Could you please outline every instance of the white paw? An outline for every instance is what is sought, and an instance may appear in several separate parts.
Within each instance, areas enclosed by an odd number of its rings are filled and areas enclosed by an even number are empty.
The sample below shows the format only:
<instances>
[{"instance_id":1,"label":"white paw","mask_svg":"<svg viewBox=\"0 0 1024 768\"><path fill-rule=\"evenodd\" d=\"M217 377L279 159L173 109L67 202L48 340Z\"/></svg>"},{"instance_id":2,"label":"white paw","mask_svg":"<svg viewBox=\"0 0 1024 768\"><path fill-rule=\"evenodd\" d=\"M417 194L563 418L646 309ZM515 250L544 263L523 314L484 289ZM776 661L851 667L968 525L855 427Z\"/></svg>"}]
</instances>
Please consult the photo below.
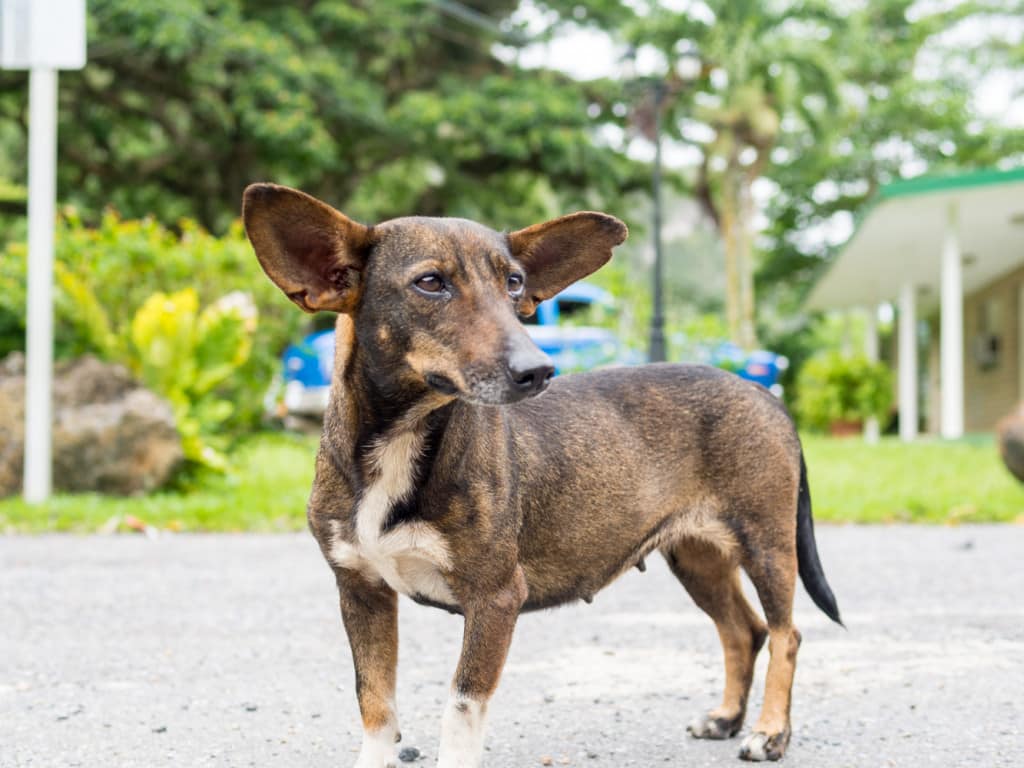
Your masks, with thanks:
<instances>
[{"instance_id":1,"label":"white paw","mask_svg":"<svg viewBox=\"0 0 1024 768\"><path fill-rule=\"evenodd\" d=\"M710 714L705 714L694 719L687 727L687 731L692 737L700 739L725 740L734 736L739 729L741 723L737 720L730 721L723 718L714 717Z\"/></svg>"},{"instance_id":2,"label":"white paw","mask_svg":"<svg viewBox=\"0 0 1024 768\"><path fill-rule=\"evenodd\" d=\"M437 768L479 768L482 758L486 709L485 703L453 693L449 700L442 718L442 729Z\"/></svg>"},{"instance_id":3,"label":"white paw","mask_svg":"<svg viewBox=\"0 0 1024 768\"><path fill-rule=\"evenodd\" d=\"M739 755L741 759L751 761L777 761L784 755L789 740L789 730L773 735L756 731L751 733L742 743Z\"/></svg>"},{"instance_id":4,"label":"white paw","mask_svg":"<svg viewBox=\"0 0 1024 768\"><path fill-rule=\"evenodd\" d=\"M397 729L384 728L374 733L364 733L362 746L354 768L398 768L399 763L397 748Z\"/></svg>"}]
</instances>

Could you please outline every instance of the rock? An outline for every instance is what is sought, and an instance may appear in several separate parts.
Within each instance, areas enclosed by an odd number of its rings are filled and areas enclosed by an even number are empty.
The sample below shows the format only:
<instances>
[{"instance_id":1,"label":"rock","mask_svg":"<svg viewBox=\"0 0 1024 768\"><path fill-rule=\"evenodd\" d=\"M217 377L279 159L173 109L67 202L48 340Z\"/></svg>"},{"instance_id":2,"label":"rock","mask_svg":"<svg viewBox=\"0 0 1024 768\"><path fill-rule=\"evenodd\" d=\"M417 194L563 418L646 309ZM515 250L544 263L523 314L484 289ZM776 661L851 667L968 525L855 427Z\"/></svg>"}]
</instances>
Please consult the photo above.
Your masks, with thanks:
<instances>
[{"instance_id":1,"label":"rock","mask_svg":"<svg viewBox=\"0 0 1024 768\"><path fill-rule=\"evenodd\" d=\"M1019 481L1024 482L1024 404L1020 404L1017 409L1000 421L997 427L1000 454L1007 468Z\"/></svg>"},{"instance_id":2,"label":"rock","mask_svg":"<svg viewBox=\"0 0 1024 768\"><path fill-rule=\"evenodd\" d=\"M114 494L135 494L153 490L165 483L184 457L170 404L134 381L125 368L87 356L58 364L54 376L53 476L55 489L76 492L95 491ZM24 356L14 353L0 362L0 496L18 493L22 485L24 426Z\"/></svg>"},{"instance_id":3,"label":"rock","mask_svg":"<svg viewBox=\"0 0 1024 768\"><path fill-rule=\"evenodd\" d=\"M421 755L420 751L415 747L405 747L400 751L399 756L400 761L405 762L414 762L420 759Z\"/></svg>"}]
</instances>

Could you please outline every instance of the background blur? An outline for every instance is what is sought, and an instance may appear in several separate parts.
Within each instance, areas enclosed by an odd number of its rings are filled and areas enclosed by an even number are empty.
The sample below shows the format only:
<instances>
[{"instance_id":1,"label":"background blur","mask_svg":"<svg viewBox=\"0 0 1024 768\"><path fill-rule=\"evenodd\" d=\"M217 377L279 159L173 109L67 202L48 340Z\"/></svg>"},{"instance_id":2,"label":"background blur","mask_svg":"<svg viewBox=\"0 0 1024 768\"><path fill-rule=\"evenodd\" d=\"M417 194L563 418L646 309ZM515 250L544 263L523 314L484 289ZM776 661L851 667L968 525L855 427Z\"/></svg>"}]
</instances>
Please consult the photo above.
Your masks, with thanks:
<instances>
[{"instance_id":1,"label":"background blur","mask_svg":"<svg viewBox=\"0 0 1024 768\"><path fill-rule=\"evenodd\" d=\"M652 315L655 162L660 165L666 358L711 362L776 385L805 434L819 518L837 520L1020 521L1023 496L996 451L996 417L969 424L967 437L949 442L928 437L936 309L923 300L915 328L923 438L912 443L827 436L877 422L882 433L895 431L896 311L887 300L853 311L806 303L809 293L890 186L916 177L985 178L1017 183L1024 163L1024 3L865 0L842 2L438 0L264 2L260 0L88 0L88 66L60 75L57 256L58 414L55 482L64 492L40 507L20 501L19 391L25 330L28 74L0 70L0 392L0 496L0 530L256 530L301 528L315 449L316 413L289 413L288 389L329 319L308 320L263 276L237 219L244 186L266 180L301 188L365 223L408 214L462 216L510 230L581 208L609 211L627 222L632 234L610 265L586 281L595 291L549 318L563 347L596 339L604 357L577 356L565 369L640 362L647 357ZM1013 325L1022 309L1014 298L993 321ZM75 410L123 401L117 417ZM131 406L142 388L167 407ZM1024 265L1019 225L1006 251ZM1007 376L1016 377L1020 361L1004 353ZM61 440L80 457L61 460ZM156 413L167 435L143 421Z\"/></svg>"}]
</instances>

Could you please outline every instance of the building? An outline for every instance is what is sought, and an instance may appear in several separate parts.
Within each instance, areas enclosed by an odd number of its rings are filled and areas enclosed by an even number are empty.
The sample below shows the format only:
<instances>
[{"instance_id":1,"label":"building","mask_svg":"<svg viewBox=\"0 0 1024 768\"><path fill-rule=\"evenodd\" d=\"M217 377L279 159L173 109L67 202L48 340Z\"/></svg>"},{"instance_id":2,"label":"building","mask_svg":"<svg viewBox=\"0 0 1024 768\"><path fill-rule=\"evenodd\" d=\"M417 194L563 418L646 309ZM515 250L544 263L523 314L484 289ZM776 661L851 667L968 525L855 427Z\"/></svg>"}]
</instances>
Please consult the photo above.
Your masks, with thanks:
<instances>
[{"instance_id":1,"label":"building","mask_svg":"<svg viewBox=\"0 0 1024 768\"><path fill-rule=\"evenodd\" d=\"M1024 168L1007 171L982 171L953 176L926 176L882 186L845 247L813 289L806 306L815 310L863 310L869 319L868 356L877 357L876 310L881 303L895 304L898 328L895 361L897 369L900 436L909 441L921 430L956 439L965 432L992 431L997 421L1024 398Z\"/></svg>"}]
</instances>

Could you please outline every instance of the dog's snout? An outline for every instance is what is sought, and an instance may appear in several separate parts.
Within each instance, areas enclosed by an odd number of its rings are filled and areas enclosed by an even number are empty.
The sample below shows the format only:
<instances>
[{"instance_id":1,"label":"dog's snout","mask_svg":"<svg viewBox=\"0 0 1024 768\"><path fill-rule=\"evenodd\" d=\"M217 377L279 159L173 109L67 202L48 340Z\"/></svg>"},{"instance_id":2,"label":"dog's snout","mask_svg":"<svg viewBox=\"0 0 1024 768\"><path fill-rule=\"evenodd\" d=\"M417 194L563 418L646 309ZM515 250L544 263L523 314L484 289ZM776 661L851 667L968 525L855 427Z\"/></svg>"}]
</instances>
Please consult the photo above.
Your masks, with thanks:
<instances>
[{"instance_id":1,"label":"dog's snout","mask_svg":"<svg viewBox=\"0 0 1024 768\"><path fill-rule=\"evenodd\" d=\"M508 367L508 374L516 390L527 396L538 394L546 388L554 374L554 367L550 359L541 352L529 362L519 361L521 367L517 366L514 361L510 361Z\"/></svg>"}]
</instances>

